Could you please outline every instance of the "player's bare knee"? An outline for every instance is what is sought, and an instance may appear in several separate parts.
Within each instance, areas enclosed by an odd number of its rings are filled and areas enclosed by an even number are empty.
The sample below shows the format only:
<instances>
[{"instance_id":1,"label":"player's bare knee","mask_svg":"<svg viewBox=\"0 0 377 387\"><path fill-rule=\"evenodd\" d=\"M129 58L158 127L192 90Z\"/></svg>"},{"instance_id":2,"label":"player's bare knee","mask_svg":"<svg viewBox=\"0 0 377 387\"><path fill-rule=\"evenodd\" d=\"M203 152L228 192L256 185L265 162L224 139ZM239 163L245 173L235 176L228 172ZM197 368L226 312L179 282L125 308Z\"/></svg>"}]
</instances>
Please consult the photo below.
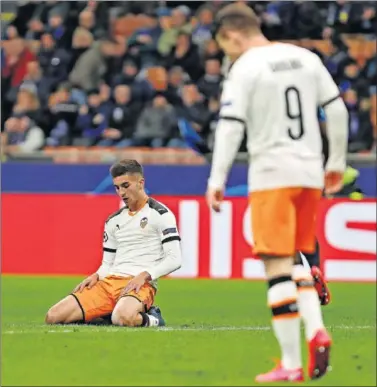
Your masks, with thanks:
<instances>
[{"instance_id":1,"label":"player's bare knee","mask_svg":"<svg viewBox=\"0 0 377 387\"><path fill-rule=\"evenodd\" d=\"M67 297L60 301L56 304L51 307L48 311L45 318L45 322L48 324L66 324L75 322L82 321L83 317L83 314L79 305L75 299L71 296L67 296Z\"/></svg>"},{"instance_id":2,"label":"player's bare knee","mask_svg":"<svg viewBox=\"0 0 377 387\"><path fill-rule=\"evenodd\" d=\"M121 311L117 310L119 311L114 311L111 318L112 320L113 325L129 327L133 327L137 325L136 322L137 315L138 314L133 311L129 311L125 310Z\"/></svg>"},{"instance_id":3,"label":"player's bare knee","mask_svg":"<svg viewBox=\"0 0 377 387\"><path fill-rule=\"evenodd\" d=\"M63 322L61 317L62 317L58 310L54 305L53 307L49 309L46 315L45 319L45 323L48 324L58 324Z\"/></svg>"},{"instance_id":4,"label":"player's bare knee","mask_svg":"<svg viewBox=\"0 0 377 387\"><path fill-rule=\"evenodd\" d=\"M278 277L285 275L291 275L292 273L293 265L294 261L293 257L280 257L268 256L264 256L263 259L267 278L271 278Z\"/></svg>"},{"instance_id":5,"label":"player's bare knee","mask_svg":"<svg viewBox=\"0 0 377 387\"><path fill-rule=\"evenodd\" d=\"M112 323L115 325L121 326L134 327L139 325L138 320L138 316L139 312L143 310L143 305L139 300L134 297L127 297L127 296L120 299L114 309L112 316Z\"/></svg>"}]
</instances>

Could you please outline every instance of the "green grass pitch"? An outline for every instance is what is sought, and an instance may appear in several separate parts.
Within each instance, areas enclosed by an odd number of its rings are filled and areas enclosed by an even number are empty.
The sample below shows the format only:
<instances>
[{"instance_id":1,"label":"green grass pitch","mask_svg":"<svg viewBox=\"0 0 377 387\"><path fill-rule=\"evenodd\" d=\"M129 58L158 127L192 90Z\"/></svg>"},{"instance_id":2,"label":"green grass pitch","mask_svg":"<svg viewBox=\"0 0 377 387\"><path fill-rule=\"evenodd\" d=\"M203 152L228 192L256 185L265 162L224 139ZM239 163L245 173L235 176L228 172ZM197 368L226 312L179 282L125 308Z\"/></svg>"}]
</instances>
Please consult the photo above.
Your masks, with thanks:
<instances>
[{"instance_id":1,"label":"green grass pitch","mask_svg":"<svg viewBox=\"0 0 377 387\"><path fill-rule=\"evenodd\" d=\"M1 386L195 386L252 386L256 374L269 370L273 363L272 359L279 356L277 344L269 328L270 314L266 306L266 284L262 282L219 280L161 280L156 303L161 307L168 326L166 330L152 329L123 329L118 327L78 326L44 326L43 320L48 307L66 295L80 279L76 277L24 277L2 276L2 321ZM317 382L308 381L303 385L350 386L376 386L376 284L347 284L333 283L331 287L333 294L333 303L324 308L325 318L335 343L332 353L332 372ZM306 346L303 341L303 351L305 355Z\"/></svg>"}]
</instances>

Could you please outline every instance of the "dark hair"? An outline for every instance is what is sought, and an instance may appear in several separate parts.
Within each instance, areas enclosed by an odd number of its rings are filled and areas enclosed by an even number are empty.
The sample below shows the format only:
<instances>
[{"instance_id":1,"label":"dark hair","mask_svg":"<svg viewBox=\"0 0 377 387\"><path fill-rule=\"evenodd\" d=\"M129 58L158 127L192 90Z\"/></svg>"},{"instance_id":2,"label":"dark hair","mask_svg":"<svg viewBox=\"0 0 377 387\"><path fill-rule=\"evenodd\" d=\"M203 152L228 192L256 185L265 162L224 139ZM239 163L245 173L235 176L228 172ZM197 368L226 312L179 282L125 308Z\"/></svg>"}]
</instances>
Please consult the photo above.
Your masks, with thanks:
<instances>
[{"instance_id":1,"label":"dark hair","mask_svg":"<svg viewBox=\"0 0 377 387\"><path fill-rule=\"evenodd\" d=\"M131 175L135 174L139 174L143 177L143 168L140 163L136 160L130 159L125 159L119 161L111 166L110 171L110 173L113 178L128 174Z\"/></svg>"}]
</instances>

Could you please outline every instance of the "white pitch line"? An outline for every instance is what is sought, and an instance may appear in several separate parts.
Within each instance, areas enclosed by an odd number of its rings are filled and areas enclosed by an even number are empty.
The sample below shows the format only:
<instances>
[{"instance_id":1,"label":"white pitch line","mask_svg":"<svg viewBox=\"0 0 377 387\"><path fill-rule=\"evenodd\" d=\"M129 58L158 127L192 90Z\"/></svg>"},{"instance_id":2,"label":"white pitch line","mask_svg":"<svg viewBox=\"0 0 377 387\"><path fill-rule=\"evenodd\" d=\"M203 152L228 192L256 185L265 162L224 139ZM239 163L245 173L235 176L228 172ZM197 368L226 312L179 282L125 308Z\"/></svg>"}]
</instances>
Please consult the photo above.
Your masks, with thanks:
<instances>
[{"instance_id":1,"label":"white pitch line","mask_svg":"<svg viewBox=\"0 0 377 387\"><path fill-rule=\"evenodd\" d=\"M88 327L84 327L73 329L38 331L39 330L9 330L1 332L1 334L8 335L46 333L56 334L77 333L99 333L104 332L108 333L121 332L145 332L145 329L135 329L116 327L108 328ZM182 332L187 331L193 332L194 331L205 331L209 332L214 331L270 331L272 327L264 326L255 327L249 326L242 326L238 327L234 326L227 326L225 327L186 327L188 328L180 327L165 327L153 329L151 330L155 332L171 332L178 331ZM337 326L329 326L329 330L369 330L373 329L376 330L376 326L367 325L363 326L352 326L341 325Z\"/></svg>"}]
</instances>

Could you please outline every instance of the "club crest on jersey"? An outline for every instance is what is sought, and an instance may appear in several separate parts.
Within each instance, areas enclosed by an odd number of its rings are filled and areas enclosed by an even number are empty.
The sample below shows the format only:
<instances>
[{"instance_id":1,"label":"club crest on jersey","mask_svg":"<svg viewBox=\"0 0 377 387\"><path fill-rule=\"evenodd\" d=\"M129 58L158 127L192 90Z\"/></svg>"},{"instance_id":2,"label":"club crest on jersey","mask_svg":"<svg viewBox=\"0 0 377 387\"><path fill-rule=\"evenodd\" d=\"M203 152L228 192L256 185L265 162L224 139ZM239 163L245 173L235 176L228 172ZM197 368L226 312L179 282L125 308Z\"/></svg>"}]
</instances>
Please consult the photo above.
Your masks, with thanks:
<instances>
[{"instance_id":1,"label":"club crest on jersey","mask_svg":"<svg viewBox=\"0 0 377 387\"><path fill-rule=\"evenodd\" d=\"M145 217L143 217L140 221L140 226L143 230L145 228L148 223L148 219Z\"/></svg>"}]
</instances>

